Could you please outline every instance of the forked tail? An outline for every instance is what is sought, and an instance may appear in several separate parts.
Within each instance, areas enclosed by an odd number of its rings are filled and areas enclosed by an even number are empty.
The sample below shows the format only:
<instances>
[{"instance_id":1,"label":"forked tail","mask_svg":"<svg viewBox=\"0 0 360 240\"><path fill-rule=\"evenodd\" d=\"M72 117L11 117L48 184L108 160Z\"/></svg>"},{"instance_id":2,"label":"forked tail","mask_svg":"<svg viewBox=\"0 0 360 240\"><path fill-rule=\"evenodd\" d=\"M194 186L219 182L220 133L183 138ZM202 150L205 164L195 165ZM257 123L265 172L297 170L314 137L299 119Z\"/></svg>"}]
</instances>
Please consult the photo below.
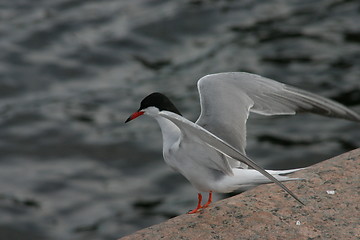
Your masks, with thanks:
<instances>
[{"instance_id":1,"label":"forked tail","mask_svg":"<svg viewBox=\"0 0 360 240\"><path fill-rule=\"evenodd\" d=\"M252 169L244 169L237 168L233 169L234 176L225 176L219 184L221 187L221 192L225 193L230 192L237 190L244 191L259 185L267 183L272 183L272 181L256 170ZM301 180L301 178L293 178L285 176L286 175L303 169L305 168L297 168L299 169L281 170L265 170L280 181L286 181Z\"/></svg>"}]
</instances>

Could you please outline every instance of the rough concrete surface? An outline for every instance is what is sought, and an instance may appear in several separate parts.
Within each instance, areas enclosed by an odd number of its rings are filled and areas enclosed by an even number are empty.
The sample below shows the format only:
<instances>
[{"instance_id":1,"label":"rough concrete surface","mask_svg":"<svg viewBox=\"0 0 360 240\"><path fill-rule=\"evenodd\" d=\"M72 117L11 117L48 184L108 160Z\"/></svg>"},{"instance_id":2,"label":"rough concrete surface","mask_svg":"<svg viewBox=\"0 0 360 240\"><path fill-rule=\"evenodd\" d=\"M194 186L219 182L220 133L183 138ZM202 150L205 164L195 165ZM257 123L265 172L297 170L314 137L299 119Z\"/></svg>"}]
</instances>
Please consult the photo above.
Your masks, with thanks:
<instances>
[{"instance_id":1,"label":"rough concrete surface","mask_svg":"<svg viewBox=\"0 0 360 240\"><path fill-rule=\"evenodd\" d=\"M360 239L360 183L359 179L360 163L360 149L356 149L292 174L292 176L306 179L301 181L289 182L285 184L306 203L305 207L299 204L275 184L262 185L244 193L214 203L200 213L191 215L184 214L157 225L138 231L131 235L121 238L122 240L135 239L252 239L336 239Z\"/></svg>"}]
</instances>

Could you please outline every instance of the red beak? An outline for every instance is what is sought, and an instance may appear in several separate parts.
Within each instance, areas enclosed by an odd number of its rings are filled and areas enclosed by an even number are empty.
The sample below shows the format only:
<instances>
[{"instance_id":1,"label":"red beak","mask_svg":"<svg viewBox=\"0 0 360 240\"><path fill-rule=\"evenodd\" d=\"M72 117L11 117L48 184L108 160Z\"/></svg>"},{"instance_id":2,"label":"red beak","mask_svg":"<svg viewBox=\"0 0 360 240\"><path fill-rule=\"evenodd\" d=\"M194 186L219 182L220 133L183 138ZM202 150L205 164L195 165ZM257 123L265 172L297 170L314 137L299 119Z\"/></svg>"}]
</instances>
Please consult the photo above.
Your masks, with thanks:
<instances>
[{"instance_id":1,"label":"red beak","mask_svg":"<svg viewBox=\"0 0 360 240\"><path fill-rule=\"evenodd\" d=\"M144 111L139 111L134 113L124 122L126 123L144 114Z\"/></svg>"}]
</instances>

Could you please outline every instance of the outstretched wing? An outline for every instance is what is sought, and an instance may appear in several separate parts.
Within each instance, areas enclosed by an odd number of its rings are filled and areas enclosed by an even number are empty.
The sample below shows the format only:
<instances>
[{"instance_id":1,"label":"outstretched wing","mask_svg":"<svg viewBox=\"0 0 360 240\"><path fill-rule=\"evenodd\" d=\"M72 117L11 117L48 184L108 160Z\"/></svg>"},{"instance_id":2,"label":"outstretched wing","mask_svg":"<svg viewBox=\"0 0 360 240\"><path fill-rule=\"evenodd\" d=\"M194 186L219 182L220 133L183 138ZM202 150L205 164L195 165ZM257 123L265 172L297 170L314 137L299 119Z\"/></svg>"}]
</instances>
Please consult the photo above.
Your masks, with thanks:
<instances>
[{"instance_id":1,"label":"outstretched wing","mask_svg":"<svg viewBox=\"0 0 360 240\"><path fill-rule=\"evenodd\" d=\"M182 134L190 136L193 141L197 141L214 149L220 153L225 155L235 160L242 162L258 171L265 176L278 185L282 188L299 202L302 204L304 204L300 199L285 186L274 177L253 161L244 154L221 139L207 130L196 124L188 120L177 114L167 111L162 111L159 113L162 117L166 118L172 122L181 130Z\"/></svg>"},{"instance_id":2,"label":"outstretched wing","mask_svg":"<svg viewBox=\"0 0 360 240\"><path fill-rule=\"evenodd\" d=\"M200 97L201 109L201 113L196 123L238 149L245 154L246 140L246 121L248 117L249 111L264 115L279 115L294 114L298 112L310 112L323 115L356 121L360 121L360 116L348 108L331 100L294 87L277 82L276 81L253 74L241 72L231 72L227 73L220 73L205 76L198 81L198 89Z\"/></svg>"}]
</instances>

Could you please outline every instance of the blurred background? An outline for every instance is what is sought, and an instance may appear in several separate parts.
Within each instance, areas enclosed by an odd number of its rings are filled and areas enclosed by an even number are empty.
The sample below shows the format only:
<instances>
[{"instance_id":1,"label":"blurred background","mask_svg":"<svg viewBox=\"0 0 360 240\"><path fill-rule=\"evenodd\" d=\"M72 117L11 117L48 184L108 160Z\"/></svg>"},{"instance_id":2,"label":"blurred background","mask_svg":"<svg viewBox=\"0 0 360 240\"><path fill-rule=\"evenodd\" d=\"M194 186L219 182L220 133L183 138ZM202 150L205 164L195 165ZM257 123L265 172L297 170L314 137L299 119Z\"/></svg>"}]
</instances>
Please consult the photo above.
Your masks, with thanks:
<instances>
[{"instance_id":1,"label":"blurred background","mask_svg":"<svg viewBox=\"0 0 360 240\"><path fill-rule=\"evenodd\" d=\"M137 109L142 98L155 90L168 95L188 119L195 121L200 111L196 83L199 78L210 73L229 71L245 71L259 74L337 100L360 113L360 1L354 0L185 0L181 1L155 0L110 0L102 1L80 0L14 0L0 2L0 240L83 239L114 239L188 211L196 205L196 192L184 178L167 167L162 158L162 140L158 124L147 116L125 125L124 120ZM279 169L307 166L360 146L360 134L359 123L304 114L290 117L262 117L252 115L248 125L248 155L266 168Z\"/></svg>"}]
</instances>

